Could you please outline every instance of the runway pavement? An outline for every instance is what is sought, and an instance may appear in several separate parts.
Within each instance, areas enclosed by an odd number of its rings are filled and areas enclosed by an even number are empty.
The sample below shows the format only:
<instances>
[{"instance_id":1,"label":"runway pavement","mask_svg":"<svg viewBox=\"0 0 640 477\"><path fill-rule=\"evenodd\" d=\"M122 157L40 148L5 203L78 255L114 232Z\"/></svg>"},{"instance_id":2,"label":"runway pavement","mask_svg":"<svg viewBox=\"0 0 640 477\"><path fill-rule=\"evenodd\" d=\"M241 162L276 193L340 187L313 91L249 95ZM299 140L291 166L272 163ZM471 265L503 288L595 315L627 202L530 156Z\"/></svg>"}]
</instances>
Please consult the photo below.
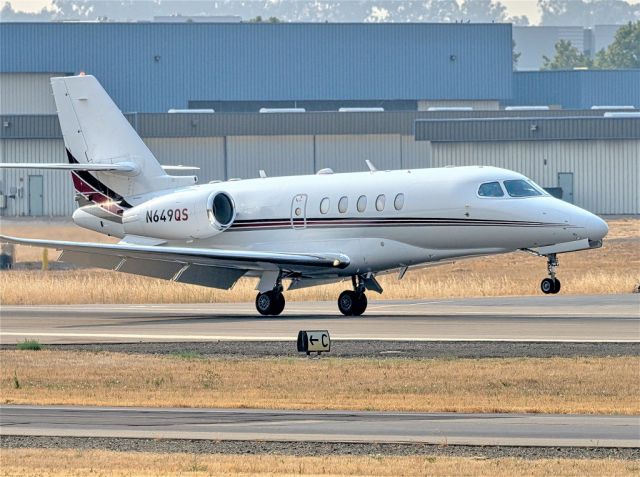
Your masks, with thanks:
<instances>
[{"instance_id":1,"label":"runway pavement","mask_svg":"<svg viewBox=\"0 0 640 477\"><path fill-rule=\"evenodd\" d=\"M640 295L630 295L508 297L418 301L372 301L363 317L342 317L333 302L307 303L288 303L283 315L276 317L261 317L256 313L252 304L131 305L9 306L1 306L0 311L0 343L7 344L33 337L43 343L88 343L162 341L257 340L271 341L294 340L300 329L325 329L330 331L333 340L457 341L590 342L640 342Z\"/></svg>"},{"instance_id":2,"label":"runway pavement","mask_svg":"<svg viewBox=\"0 0 640 477\"><path fill-rule=\"evenodd\" d=\"M443 413L415 414L409 413L331 411L296 411L196 409L0 406L0 435L15 435L102 438L185 439L282 441L410 443L488 446L512 446L627 447L640 448L640 416L552 415L520 414L465 414Z\"/></svg>"}]
</instances>

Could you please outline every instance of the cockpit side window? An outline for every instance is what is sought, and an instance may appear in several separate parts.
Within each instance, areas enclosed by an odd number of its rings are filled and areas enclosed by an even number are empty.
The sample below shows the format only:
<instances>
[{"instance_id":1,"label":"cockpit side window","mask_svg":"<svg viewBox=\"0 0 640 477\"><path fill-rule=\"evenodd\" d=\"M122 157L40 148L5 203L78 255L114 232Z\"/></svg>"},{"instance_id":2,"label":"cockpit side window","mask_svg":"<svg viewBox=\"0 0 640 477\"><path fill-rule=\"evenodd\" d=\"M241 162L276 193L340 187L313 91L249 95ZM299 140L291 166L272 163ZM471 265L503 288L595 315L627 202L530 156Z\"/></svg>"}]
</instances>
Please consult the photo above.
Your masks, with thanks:
<instances>
[{"instance_id":1,"label":"cockpit side window","mask_svg":"<svg viewBox=\"0 0 640 477\"><path fill-rule=\"evenodd\" d=\"M482 197L502 197L505 195L503 190L499 182L495 181L496 182L490 182L481 184L478 190L478 195Z\"/></svg>"},{"instance_id":2,"label":"cockpit side window","mask_svg":"<svg viewBox=\"0 0 640 477\"><path fill-rule=\"evenodd\" d=\"M518 180L506 180L503 182L509 196L514 197L527 197L540 196L544 194L529 182L525 180L520 179Z\"/></svg>"}]
</instances>

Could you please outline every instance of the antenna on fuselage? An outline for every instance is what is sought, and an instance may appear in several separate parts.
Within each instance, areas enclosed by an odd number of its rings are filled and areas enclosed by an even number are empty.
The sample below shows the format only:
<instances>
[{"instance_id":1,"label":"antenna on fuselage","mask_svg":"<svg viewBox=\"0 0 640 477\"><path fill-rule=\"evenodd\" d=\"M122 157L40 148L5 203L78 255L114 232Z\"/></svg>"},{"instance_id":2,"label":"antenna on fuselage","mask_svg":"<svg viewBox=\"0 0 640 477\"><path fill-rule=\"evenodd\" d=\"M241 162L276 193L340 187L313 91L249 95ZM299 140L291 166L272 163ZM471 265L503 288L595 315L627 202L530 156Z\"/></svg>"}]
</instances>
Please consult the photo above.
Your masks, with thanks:
<instances>
[{"instance_id":1,"label":"antenna on fuselage","mask_svg":"<svg viewBox=\"0 0 640 477\"><path fill-rule=\"evenodd\" d=\"M260 171L259 169L259 177L262 178L266 178L267 176L266 172L265 171L261 169Z\"/></svg>"},{"instance_id":2,"label":"antenna on fuselage","mask_svg":"<svg viewBox=\"0 0 640 477\"><path fill-rule=\"evenodd\" d=\"M365 161L368 167L371 172L374 172L378 170L373 164L370 160L366 159Z\"/></svg>"}]
</instances>

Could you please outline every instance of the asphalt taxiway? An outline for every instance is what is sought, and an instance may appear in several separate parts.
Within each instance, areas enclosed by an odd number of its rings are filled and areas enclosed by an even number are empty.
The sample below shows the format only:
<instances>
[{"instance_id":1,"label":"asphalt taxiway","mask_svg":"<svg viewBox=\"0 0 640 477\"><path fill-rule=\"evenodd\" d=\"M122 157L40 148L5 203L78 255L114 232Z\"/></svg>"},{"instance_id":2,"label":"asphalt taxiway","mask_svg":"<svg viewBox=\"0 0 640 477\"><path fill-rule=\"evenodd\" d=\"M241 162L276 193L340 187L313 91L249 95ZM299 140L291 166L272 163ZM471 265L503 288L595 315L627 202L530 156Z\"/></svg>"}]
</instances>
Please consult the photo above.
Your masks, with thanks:
<instances>
[{"instance_id":1,"label":"asphalt taxiway","mask_svg":"<svg viewBox=\"0 0 640 477\"><path fill-rule=\"evenodd\" d=\"M32 338L44 343L89 343L240 340L287 341L294 340L299 329L328 329L333 340L452 341L569 342L640 342L640 294L630 295L508 297L418 301L372 301L365 315L358 317L342 317L338 312L335 303L326 302L304 303L289 302L282 316L261 318L250 304L127 305L9 306L0 307L0 343L8 344Z\"/></svg>"},{"instance_id":2,"label":"asphalt taxiway","mask_svg":"<svg viewBox=\"0 0 640 477\"><path fill-rule=\"evenodd\" d=\"M97 438L188 439L272 441L415 443L448 445L499 446L545 446L640 448L640 416L505 414L409 413L337 411L283 411L240 409L184 409L24 406L0 406L0 435L5 436L51 436Z\"/></svg>"}]
</instances>

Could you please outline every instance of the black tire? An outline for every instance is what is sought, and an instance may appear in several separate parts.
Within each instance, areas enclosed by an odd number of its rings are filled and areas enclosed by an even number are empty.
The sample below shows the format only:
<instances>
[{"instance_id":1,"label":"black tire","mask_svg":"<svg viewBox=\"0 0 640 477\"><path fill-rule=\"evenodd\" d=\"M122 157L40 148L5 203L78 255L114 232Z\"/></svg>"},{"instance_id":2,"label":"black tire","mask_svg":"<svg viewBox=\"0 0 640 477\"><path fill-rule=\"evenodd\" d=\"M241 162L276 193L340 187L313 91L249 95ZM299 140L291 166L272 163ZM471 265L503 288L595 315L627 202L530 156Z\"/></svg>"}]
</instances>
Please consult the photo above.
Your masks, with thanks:
<instances>
[{"instance_id":1,"label":"black tire","mask_svg":"<svg viewBox=\"0 0 640 477\"><path fill-rule=\"evenodd\" d=\"M556 289L555 280L554 280L550 278L546 278L542 280L540 287L541 291L545 294L547 294L554 293L555 287Z\"/></svg>"},{"instance_id":2,"label":"black tire","mask_svg":"<svg viewBox=\"0 0 640 477\"><path fill-rule=\"evenodd\" d=\"M285 304L286 302L283 294L279 292L275 294L275 298L273 307L271 311L271 315L280 315L284 309L285 308Z\"/></svg>"},{"instance_id":3,"label":"black tire","mask_svg":"<svg viewBox=\"0 0 640 477\"><path fill-rule=\"evenodd\" d=\"M271 315L274 308L275 303L276 299L273 292L269 291L271 292L258 293L256 297L255 304L257 311L262 315L266 316Z\"/></svg>"},{"instance_id":4,"label":"black tire","mask_svg":"<svg viewBox=\"0 0 640 477\"><path fill-rule=\"evenodd\" d=\"M561 288L561 284L560 280L556 279L554 281L554 288L552 292L550 293L555 294L559 293L559 292Z\"/></svg>"},{"instance_id":5,"label":"black tire","mask_svg":"<svg viewBox=\"0 0 640 477\"><path fill-rule=\"evenodd\" d=\"M363 293L359 294L356 294L356 300L357 300L354 307L353 308L352 312L352 316L358 316L362 315L365 311L367 307L368 301L366 295Z\"/></svg>"},{"instance_id":6,"label":"black tire","mask_svg":"<svg viewBox=\"0 0 640 477\"><path fill-rule=\"evenodd\" d=\"M354 306L356 306L356 301L355 292L349 290L345 290L339 295L338 302L338 307L341 313L346 316L353 316Z\"/></svg>"}]
</instances>

